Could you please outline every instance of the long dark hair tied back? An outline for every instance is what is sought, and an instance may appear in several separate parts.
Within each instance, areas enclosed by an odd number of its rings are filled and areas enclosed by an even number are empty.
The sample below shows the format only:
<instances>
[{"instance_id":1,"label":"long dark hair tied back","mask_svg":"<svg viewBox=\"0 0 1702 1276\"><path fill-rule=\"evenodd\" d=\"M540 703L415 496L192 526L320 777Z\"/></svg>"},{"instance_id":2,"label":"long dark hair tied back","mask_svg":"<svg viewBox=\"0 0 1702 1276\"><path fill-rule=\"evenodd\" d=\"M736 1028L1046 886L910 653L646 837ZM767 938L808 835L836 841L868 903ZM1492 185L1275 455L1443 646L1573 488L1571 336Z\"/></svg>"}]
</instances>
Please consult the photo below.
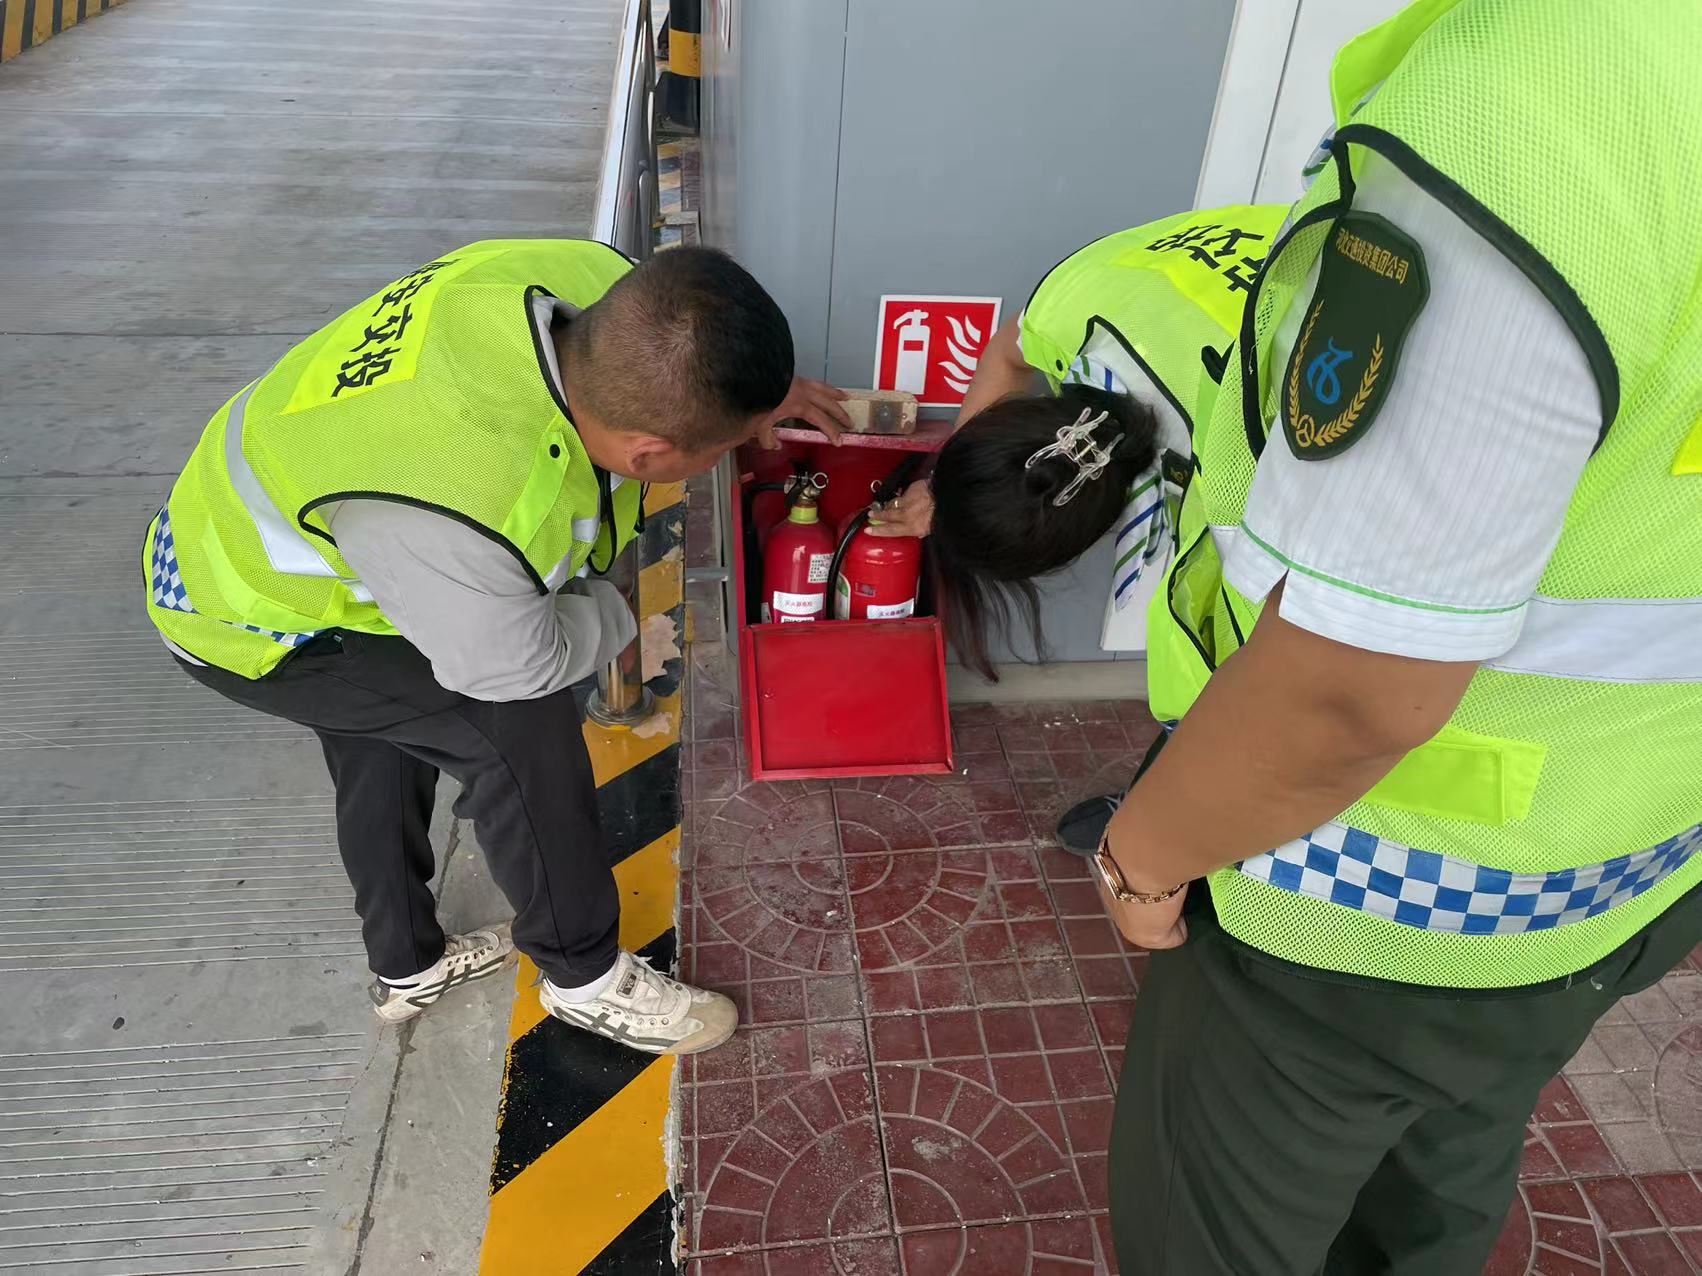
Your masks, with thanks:
<instances>
[{"instance_id":1,"label":"long dark hair tied back","mask_svg":"<svg viewBox=\"0 0 1702 1276\"><path fill-rule=\"evenodd\" d=\"M1008 396L978 413L942 446L933 474L934 516L930 547L946 631L961 660L990 679L998 679L987 649L992 635L1008 636L1019 620L1043 658L1045 649L1039 593L1034 580L1065 568L1104 536L1122 513L1131 486L1155 461L1157 424L1154 412L1130 397L1083 385L1067 384L1057 394ZM1085 420L1104 415L1091 431L1091 440L1110 454L1110 463L1060 504L1055 503L1082 471L1079 462L1056 452L1029 464L1036 453L1059 441L1059 431Z\"/></svg>"}]
</instances>

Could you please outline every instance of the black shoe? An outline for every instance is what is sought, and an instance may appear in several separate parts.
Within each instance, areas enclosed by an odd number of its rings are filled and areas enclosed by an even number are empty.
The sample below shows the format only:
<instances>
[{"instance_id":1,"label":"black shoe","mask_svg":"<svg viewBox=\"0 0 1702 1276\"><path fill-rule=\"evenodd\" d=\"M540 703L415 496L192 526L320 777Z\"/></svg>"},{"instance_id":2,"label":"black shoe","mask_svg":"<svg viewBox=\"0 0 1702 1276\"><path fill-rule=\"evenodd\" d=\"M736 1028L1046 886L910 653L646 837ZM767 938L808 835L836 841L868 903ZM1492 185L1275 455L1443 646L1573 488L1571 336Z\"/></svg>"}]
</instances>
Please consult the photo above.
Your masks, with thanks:
<instances>
[{"instance_id":1,"label":"black shoe","mask_svg":"<svg viewBox=\"0 0 1702 1276\"><path fill-rule=\"evenodd\" d=\"M1064 849L1085 857L1091 857L1096 853L1109 822L1122 803L1122 797L1115 795L1102 795L1083 800L1068 809L1059 819L1056 826L1056 834Z\"/></svg>"}]
</instances>

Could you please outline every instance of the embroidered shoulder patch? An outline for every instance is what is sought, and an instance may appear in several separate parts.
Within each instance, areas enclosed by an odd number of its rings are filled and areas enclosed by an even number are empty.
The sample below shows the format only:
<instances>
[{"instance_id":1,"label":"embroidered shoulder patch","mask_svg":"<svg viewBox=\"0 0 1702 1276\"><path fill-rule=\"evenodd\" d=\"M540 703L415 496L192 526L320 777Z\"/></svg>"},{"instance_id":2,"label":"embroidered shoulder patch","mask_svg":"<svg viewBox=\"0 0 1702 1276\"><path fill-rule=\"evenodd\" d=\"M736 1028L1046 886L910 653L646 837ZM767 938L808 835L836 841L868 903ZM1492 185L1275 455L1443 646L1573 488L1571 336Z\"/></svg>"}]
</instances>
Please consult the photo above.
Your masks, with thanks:
<instances>
[{"instance_id":1,"label":"embroidered shoulder patch","mask_svg":"<svg viewBox=\"0 0 1702 1276\"><path fill-rule=\"evenodd\" d=\"M1423 252L1414 240L1381 215L1351 211L1337 222L1324 246L1318 281L1285 372L1280 408L1285 437L1294 455L1301 460L1321 460L1345 450L1368 430L1386 400L1404 339L1429 296Z\"/></svg>"}]
</instances>

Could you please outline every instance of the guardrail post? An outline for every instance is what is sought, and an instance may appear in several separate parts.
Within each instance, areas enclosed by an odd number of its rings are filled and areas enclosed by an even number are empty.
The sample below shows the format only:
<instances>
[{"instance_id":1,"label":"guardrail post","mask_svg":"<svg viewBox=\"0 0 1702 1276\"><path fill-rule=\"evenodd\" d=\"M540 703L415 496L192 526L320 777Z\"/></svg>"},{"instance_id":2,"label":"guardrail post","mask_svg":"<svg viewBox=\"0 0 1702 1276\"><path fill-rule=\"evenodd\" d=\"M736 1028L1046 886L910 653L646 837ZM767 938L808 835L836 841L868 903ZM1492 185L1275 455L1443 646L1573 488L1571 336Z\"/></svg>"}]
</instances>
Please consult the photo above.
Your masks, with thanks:
<instances>
[{"instance_id":1,"label":"guardrail post","mask_svg":"<svg viewBox=\"0 0 1702 1276\"><path fill-rule=\"evenodd\" d=\"M618 59L593 217L593 235L637 259L649 257L656 202L656 170L654 118L655 50L649 0L627 0L623 24L623 53ZM623 655L599 670L596 688L586 706L588 718L605 727L628 728L647 719L655 709L655 698L643 682L641 635ZM638 578L640 540L636 538L615 558L604 578L615 585L640 621ZM629 223L621 217L622 196L629 185L635 185L636 216ZM635 145L642 148L636 163L627 163ZM631 136L635 118L640 137Z\"/></svg>"},{"instance_id":2,"label":"guardrail post","mask_svg":"<svg viewBox=\"0 0 1702 1276\"><path fill-rule=\"evenodd\" d=\"M642 638L637 636L625 653L599 670L597 687L586 705L587 716L600 725L608 727L629 727L649 717L654 710L655 698L642 680ZM638 539L616 558L604 578L619 589L636 617L640 617L638 579Z\"/></svg>"}]
</instances>

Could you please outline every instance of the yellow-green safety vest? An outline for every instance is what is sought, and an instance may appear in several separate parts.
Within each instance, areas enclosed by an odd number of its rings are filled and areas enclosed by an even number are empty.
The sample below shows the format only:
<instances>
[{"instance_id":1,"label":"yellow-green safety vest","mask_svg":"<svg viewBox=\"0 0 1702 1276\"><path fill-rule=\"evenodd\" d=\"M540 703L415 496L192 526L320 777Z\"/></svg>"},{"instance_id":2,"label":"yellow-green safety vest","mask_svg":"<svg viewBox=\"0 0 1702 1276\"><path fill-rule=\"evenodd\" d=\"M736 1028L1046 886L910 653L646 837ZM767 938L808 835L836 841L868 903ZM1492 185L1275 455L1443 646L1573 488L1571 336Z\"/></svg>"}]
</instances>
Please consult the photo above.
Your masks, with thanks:
<instances>
[{"instance_id":1,"label":"yellow-green safety vest","mask_svg":"<svg viewBox=\"0 0 1702 1276\"><path fill-rule=\"evenodd\" d=\"M1517 673L1504 660L1479 670L1446 727L1319 833L1212 875L1212 897L1226 931L1258 949L1316 968L1452 989L1510 987L1563 979L1602 959L1702 878L1702 647L1702 220L1695 213L1702 183L1702 75L1702 4L1688 0L1658 9L1611 0L1422 0L1344 46L1333 64L1330 158L1296 206L1245 307L1229 369L1196 436L1197 472L1179 512L1177 552L1149 612L1149 695L1157 716L1181 719L1213 671L1240 646L1261 610L1222 579L1221 554L1243 535L1246 497L1272 421L1288 409L1273 359L1274 334L1353 201L1354 174L1368 151L1382 156L1500 249L1555 305L1585 352L1601 393L1602 442L1585 469L1526 620Z\"/></svg>"},{"instance_id":2,"label":"yellow-green safety vest","mask_svg":"<svg viewBox=\"0 0 1702 1276\"><path fill-rule=\"evenodd\" d=\"M1238 328L1243 304L1286 213L1286 205L1239 205L1177 214L1103 237L1065 258L1038 283L1023 312L1019 333L1024 358L1057 390L1084 356L1138 370L1171 405L1191 437L1203 386L1215 387L1227 348Z\"/></svg>"},{"instance_id":3,"label":"yellow-green safety vest","mask_svg":"<svg viewBox=\"0 0 1702 1276\"><path fill-rule=\"evenodd\" d=\"M261 678L313 634L335 628L382 634L397 632L338 551L324 507L345 499L385 500L442 512L512 552L541 593L560 586L590 564L600 568L631 539L639 514L639 483L614 484L589 461L551 371L533 308L540 296L587 308L632 267L629 259L604 244L569 239L476 242L425 264L358 304L289 351L273 368L234 396L212 419L149 531L142 551L150 618L171 642L201 660L249 678Z\"/></svg>"}]
</instances>

